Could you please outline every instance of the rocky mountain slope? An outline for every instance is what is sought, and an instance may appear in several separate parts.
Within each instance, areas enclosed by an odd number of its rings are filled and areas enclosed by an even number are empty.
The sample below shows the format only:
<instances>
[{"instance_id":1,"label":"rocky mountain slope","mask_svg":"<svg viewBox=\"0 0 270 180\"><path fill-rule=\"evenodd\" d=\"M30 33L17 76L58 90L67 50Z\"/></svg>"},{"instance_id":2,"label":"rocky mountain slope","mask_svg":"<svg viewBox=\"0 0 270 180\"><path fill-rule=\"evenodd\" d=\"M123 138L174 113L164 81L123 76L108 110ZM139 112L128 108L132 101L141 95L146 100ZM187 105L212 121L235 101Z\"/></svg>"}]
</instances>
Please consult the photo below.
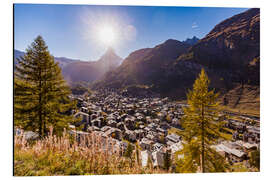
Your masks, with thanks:
<instances>
[{"instance_id":1,"label":"rocky mountain slope","mask_svg":"<svg viewBox=\"0 0 270 180\"><path fill-rule=\"evenodd\" d=\"M260 56L260 14L259 9L251 9L245 12L234 16L220 23L214 27L212 31L208 34L190 49L188 53L183 55L178 58L178 62L183 61L188 61L206 66L210 69L219 70L231 70L237 77L233 80L239 81L244 80L240 78L247 78L246 74L247 74L250 69L250 63ZM249 79L244 79L247 81ZM252 82L255 83L259 82Z\"/></svg>"},{"instance_id":2,"label":"rocky mountain slope","mask_svg":"<svg viewBox=\"0 0 270 180\"><path fill-rule=\"evenodd\" d=\"M200 39L195 36L191 37L193 38L187 38L184 42L193 46L194 45L200 40Z\"/></svg>"},{"instance_id":3,"label":"rocky mountain slope","mask_svg":"<svg viewBox=\"0 0 270 180\"><path fill-rule=\"evenodd\" d=\"M180 55L186 52L192 45L175 40L170 39L165 42L153 48L140 49L130 54L117 69L106 74L103 79L99 81L93 86L94 88L105 87L115 88L120 89L130 85L144 85L151 86L156 84L161 81L167 81L167 79L164 79L163 73L169 73L168 69L175 60Z\"/></svg>"},{"instance_id":4,"label":"rocky mountain slope","mask_svg":"<svg viewBox=\"0 0 270 180\"><path fill-rule=\"evenodd\" d=\"M86 61L88 62L82 61L76 61L69 64L64 68L63 69L63 74L66 80L70 83L75 83L81 81L87 82L90 83L100 78L107 72L113 70L121 64L122 60L122 58L117 55L116 54L112 48L108 48L108 49L102 57L96 61Z\"/></svg>"},{"instance_id":5,"label":"rocky mountain slope","mask_svg":"<svg viewBox=\"0 0 270 180\"><path fill-rule=\"evenodd\" d=\"M182 42L174 40L168 40L162 44L152 48L143 49L133 52L124 60L123 64L113 71L108 73L99 81L94 84L92 88L114 88L120 90L127 87L133 86L142 87L143 90L147 89L160 94L162 96L169 96L177 99L186 97L187 89L191 88L194 81L201 69L205 68L211 80L211 87L214 88L223 95L240 86L241 88L245 84L254 87L258 87L260 83L259 80L260 54L260 9L251 9L229 18L218 24L202 39L192 44L186 42ZM245 89L243 96L248 92Z\"/></svg>"}]
</instances>

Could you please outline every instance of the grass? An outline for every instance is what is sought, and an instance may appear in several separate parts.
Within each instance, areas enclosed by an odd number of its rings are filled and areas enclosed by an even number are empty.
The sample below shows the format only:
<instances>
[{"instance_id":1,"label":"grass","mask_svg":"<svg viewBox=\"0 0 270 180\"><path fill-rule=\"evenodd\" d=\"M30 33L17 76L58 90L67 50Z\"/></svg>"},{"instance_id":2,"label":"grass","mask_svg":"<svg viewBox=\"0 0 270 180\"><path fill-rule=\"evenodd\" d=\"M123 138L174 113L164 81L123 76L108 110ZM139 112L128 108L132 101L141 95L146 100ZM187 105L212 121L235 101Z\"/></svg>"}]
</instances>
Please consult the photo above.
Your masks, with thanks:
<instances>
[{"instance_id":1,"label":"grass","mask_svg":"<svg viewBox=\"0 0 270 180\"><path fill-rule=\"evenodd\" d=\"M123 149L110 147L108 145L105 151L100 148L105 143L101 141L101 137L93 133L90 135L83 138L80 143L73 141L65 132L62 137L57 137L53 135L52 130L49 136L41 140L37 140L34 144L30 145L23 136L15 136L14 147L14 176L41 176L64 175L93 175L116 174L142 174L163 173L167 173L165 170L157 168L156 170L151 167L143 168L136 159L139 158L134 151L130 158L122 157ZM112 143L111 139L107 138L105 144Z\"/></svg>"},{"instance_id":2,"label":"grass","mask_svg":"<svg viewBox=\"0 0 270 180\"><path fill-rule=\"evenodd\" d=\"M220 104L219 106L219 110L233 112L231 113L241 114L253 116L260 117L260 109L256 108L248 108L244 109L243 107L237 107L233 108L228 106L225 106ZM179 100L175 102L180 103L187 104L187 101L185 100Z\"/></svg>"},{"instance_id":3,"label":"grass","mask_svg":"<svg viewBox=\"0 0 270 180\"><path fill-rule=\"evenodd\" d=\"M243 115L241 114L253 116L260 117L260 110L258 109L250 109L236 108L232 108L228 106L226 106L220 105L220 109L224 110L238 114Z\"/></svg>"},{"instance_id":4,"label":"grass","mask_svg":"<svg viewBox=\"0 0 270 180\"><path fill-rule=\"evenodd\" d=\"M256 170L253 170L250 168L245 167L243 163L241 162L237 163L235 163L235 164L231 166L231 172L250 172L255 171L256 173Z\"/></svg>"},{"instance_id":5,"label":"grass","mask_svg":"<svg viewBox=\"0 0 270 180\"><path fill-rule=\"evenodd\" d=\"M231 140L232 138L232 134L224 133L226 132L220 132L221 136L227 138L225 139Z\"/></svg>"}]
</instances>

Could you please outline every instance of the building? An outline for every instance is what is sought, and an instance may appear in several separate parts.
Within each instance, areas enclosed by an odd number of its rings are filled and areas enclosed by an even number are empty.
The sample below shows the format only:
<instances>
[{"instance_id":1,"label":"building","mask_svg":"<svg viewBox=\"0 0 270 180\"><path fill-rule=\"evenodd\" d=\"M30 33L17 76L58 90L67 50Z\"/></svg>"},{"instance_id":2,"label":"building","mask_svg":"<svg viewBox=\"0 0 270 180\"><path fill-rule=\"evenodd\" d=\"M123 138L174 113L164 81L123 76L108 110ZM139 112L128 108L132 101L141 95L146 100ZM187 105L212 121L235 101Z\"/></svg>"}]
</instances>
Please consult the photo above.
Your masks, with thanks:
<instances>
[{"instance_id":1,"label":"building","mask_svg":"<svg viewBox=\"0 0 270 180\"><path fill-rule=\"evenodd\" d=\"M216 149L217 153L218 152L226 158L233 163L240 162L241 162L247 158L247 154L244 152L238 149L233 148L228 146L228 145L222 143L213 147Z\"/></svg>"},{"instance_id":2,"label":"building","mask_svg":"<svg viewBox=\"0 0 270 180\"><path fill-rule=\"evenodd\" d=\"M77 118L81 118L83 123L85 123L89 124L90 120L89 118L89 114L88 114L84 112L79 112L75 114L74 117Z\"/></svg>"},{"instance_id":3,"label":"building","mask_svg":"<svg viewBox=\"0 0 270 180\"><path fill-rule=\"evenodd\" d=\"M140 147L144 150L146 150L151 151L153 143L155 143L151 140L146 138L142 138L142 139L139 143Z\"/></svg>"},{"instance_id":4,"label":"building","mask_svg":"<svg viewBox=\"0 0 270 180\"><path fill-rule=\"evenodd\" d=\"M175 134L169 134L171 135L167 135L166 138L167 141L171 141L175 143L179 142L181 139L181 137Z\"/></svg>"},{"instance_id":5,"label":"building","mask_svg":"<svg viewBox=\"0 0 270 180\"><path fill-rule=\"evenodd\" d=\"M154 168L155 167L164 167L164 153L160 151L155 151L152 153L152 158Z\"/></svg>"},{"instance_id":6,"label":"building","mask_svg":"<svg viewBox=\"0 0 270 180\"><path fill-rule=\"evenodd\" d=\"M140 155L141 153L141 163L142 167L146 167L147 166L149 161L151 161L152 158L151 155L150 151L146 150L142 151L141 151Z\"/></svg>"}]
</instances>

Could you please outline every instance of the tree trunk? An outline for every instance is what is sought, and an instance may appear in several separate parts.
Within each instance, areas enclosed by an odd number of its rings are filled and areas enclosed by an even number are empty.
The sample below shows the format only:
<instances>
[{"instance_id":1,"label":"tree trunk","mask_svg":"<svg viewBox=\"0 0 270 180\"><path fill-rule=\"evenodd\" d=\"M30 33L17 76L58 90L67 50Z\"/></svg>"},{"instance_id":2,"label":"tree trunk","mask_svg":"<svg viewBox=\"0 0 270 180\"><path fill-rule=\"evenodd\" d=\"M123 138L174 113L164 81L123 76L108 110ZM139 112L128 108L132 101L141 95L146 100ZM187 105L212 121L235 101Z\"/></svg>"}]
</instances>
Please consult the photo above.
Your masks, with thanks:
<instances>
[{"instance_id":1,"label":"tree trunk","mask_svg":"<svg viewBox=\"0 0 270 180\"><path fill-rule=\"evenodd\" d=\"M38 110L39 118L39 134L42 138L43 136L43 130L42 125L43 127L42 116L42 107L41 105L42 101L41 103L42 99L42 89L41 84L42 86L41 77L41 71L40 69L39 76L39 112Z\"/></svg>"},{"instance_id":2,"label":"tree trunk","mask_svg":"<svg viewBox=\"0 0 270 180\"><path fill-rule=\"evenodd\" d=\"M205 148L204 143L204 107L202 104L202 137L201 142L202 140L201 144L202 142L201 146L202 144L202 155L201 153L202 158L202 162L201 162L202 167L201 170L202 168L202 173L206 172L205 171L204 158L205 160L204 153L205 149L203 148Z\"/></svg>"},{"instance_id":3,"label":"tree trunk","mask_svg":"<svg viewBox=\"0 0 270 180\"><path fill-rule=\"evenodd\" d=\"M42 114L41 99L41 92L39 95L39 113L38 111L39 115L39 134L42 138L43 136L43 131L42 124L43 126L42 119Z\"/></svg>"}]
</instances>

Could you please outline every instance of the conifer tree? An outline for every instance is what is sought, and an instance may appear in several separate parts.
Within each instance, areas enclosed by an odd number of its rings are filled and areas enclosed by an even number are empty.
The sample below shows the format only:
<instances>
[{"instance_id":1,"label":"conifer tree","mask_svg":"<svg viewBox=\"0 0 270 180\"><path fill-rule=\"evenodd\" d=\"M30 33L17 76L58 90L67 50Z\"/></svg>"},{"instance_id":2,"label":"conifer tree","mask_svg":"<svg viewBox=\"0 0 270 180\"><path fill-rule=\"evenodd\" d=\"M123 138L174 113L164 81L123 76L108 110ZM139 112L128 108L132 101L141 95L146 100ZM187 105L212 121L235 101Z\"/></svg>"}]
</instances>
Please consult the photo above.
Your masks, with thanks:
<instances>
[{"instance_id":1,"label":"conifer tree","mask_svg":"<svg viewBox=\"0 0 270 180\"><path fill-rule=\"evenodd\" d=\"M44 40L41 36L38 36L31 45L26 50L25 55L17 59L18 63L15 67L14 76L14 114L15 126L19 126L26 130L30 130L38 133L42 137L46 135L50 126L54 127L54 132L58 133L68 126L67 125L71 118L67 113L67 111L74 107L74 102L71 102L68 96L70 94L70 90L62 76L60 67L58 65L50 54Z\"/></svg>"},{"instance_id":2,"label":"conifer tree","mask_svg":"<svg viewBox=\"0 0 270 180\"><path fill-rule=\"evenodd\" d=\"M250 153L250 157L249 161L250 165L257 168L259 172L260 170L260 149L256 149L258 150L253 151Z\"/></svg>"},{"instance_id":3,"label":"conifer tree","mask_svg":"<svg viewBox=\"0 0 270 180\"><path fill-rule=\"evenodd\" d=\"M167 150L164 155L164 169L168 171L170 169L171 165L171 155Z\"/></svg>"},{"instance_id":4,"label":"conifer tree","mask_svg":"<svg viewBox=\"0 0 270 180\"><path fill-rule=\"evenodd\" d=\"M130 158L131 160L132 156L132 155L134 148L131 144L132 143L128 142L128 145L126 150L124 154L124 156Z\"/></svg>"},{"instance_id":5,"label":"conifer tree","mask_svg":"<svg viewBox=\"0 0 270 180\"><path fill-rule=\"evenodd\" d=\"M183 148L180 153L185 156L179 160L177 169L181 172L219 172L225 171L225 167L226 165L225 160L220 154L216 152L212 145L215 145L219 140L224 138L220 132L224 124L218 117L219 112L217 106L218 108L219 103L217 102L218 94L214 92L214 89L209 91L209 87L210 81L203 68L200 73L193 86L193 90L189 90L187 94L187 102L188 106L183 109L185 115L183 117L181 121L184 130L182 134L183 142L184 140Z\"/></svg>"}]
</instances>

